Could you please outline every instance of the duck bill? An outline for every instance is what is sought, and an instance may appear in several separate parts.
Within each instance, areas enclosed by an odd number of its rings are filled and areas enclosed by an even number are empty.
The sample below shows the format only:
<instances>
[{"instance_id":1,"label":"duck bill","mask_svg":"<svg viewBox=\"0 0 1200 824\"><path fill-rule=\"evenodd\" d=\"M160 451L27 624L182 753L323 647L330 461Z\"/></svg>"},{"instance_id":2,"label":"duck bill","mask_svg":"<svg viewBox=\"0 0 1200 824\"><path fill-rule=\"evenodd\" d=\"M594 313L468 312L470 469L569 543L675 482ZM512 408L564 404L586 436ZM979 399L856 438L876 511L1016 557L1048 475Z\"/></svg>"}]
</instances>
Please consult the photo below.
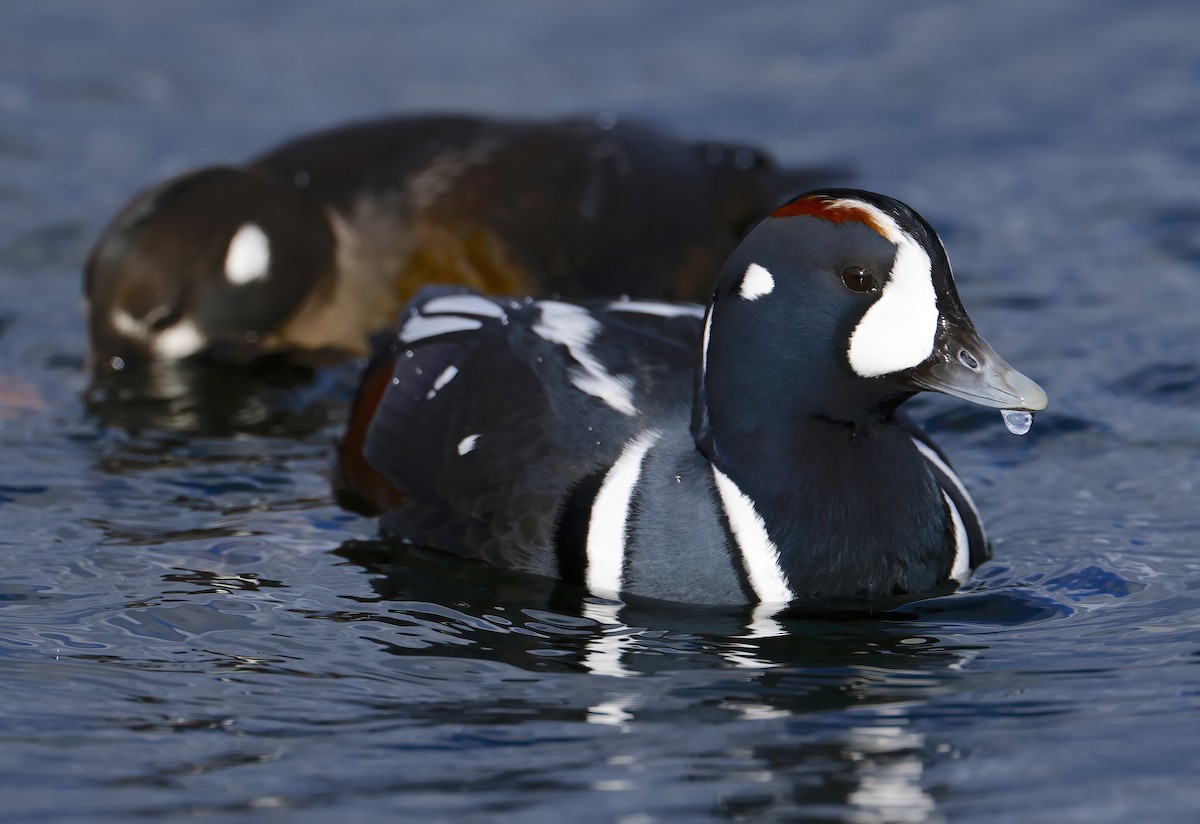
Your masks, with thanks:
<instances>
[{"instance_id":1,"label":"duck bill","mask_svg":"<svg viewBox=\"0 0 1200 824\"><path fill-rule=\"evenodd\" d=\"M1047 395L1038 384L1006 363L973 328L944 324L932 357L905 376L905 382L914 389L929 390L960 398L986 407L1033 412L1043 410L1047 405Z\"/></svg>"}]
</instances>

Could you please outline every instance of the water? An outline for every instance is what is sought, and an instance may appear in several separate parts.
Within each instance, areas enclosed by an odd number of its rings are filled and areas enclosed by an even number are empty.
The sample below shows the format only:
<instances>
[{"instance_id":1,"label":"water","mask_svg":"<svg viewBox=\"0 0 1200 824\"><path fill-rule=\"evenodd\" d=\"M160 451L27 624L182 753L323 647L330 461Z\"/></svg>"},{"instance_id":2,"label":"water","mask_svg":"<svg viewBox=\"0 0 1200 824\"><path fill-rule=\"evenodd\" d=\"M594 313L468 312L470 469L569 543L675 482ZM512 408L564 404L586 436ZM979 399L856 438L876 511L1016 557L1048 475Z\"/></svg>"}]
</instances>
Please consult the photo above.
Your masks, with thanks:
<instances>
[{"instance_id":1,"label":"water","mask_svg":"<svg viewBox=\"0 0 1200 824\"><path fill-rule=\"evenodd\" d=\"M8 5L0 13L0 690L0 819L14 821L251 820L592 821L1192 821L1200 814L1200 445L1198 331L1200 268L1200 10L1185 2L837 3L615 3L585 8L531 0L500 5L211 3L186 8L107 0ZM328 463L354 373L225 374L204 403L142 404L85 395L78 272L91 240L135 188L188 167L243 157L301 130L374 113L433 108L534 114L603 109L647 114L690 134L759 141L787 160L852 164L859 184L909 201L941 231L975 324L1006 360L1045 386L1052 403L1026 438L1011 438L988 410L934 397L914 406L975 493L997 553L961 593L928 599L873 618L803 616L776 624L747 615L647 604L586 603L549 585L377 542L374 522L338 510L328 494Z\"/></svg>"},{"instance_id":2,"label":"water","mask_svg":"<svg viewBox=\"0 0 1200 824\"><path fill-rule=\"evenodd\" d=\"M1002 410L1001 415L1005 426L1010 433L1018 435L1025 435L1032 429L1033 421L1033 413L1017 410Z\"/></svg>"}]
</instances>

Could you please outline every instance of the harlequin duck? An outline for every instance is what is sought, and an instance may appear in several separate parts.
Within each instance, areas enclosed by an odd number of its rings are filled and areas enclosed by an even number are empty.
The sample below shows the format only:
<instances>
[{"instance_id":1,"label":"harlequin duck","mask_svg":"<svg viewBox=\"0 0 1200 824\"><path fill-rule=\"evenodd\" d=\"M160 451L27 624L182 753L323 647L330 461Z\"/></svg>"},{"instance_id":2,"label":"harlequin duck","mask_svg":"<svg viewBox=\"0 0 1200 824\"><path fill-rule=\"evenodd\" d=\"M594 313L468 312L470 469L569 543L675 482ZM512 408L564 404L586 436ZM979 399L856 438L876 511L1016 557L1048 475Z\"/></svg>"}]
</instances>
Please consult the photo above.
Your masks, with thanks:
<instances>
[{"instance_id":1,"label":"harlequin duck","mask_svg":"<svg viewBox=\"0 0 1200 824\"><path fill-rule=\"evenodd\" d=\"M831 189L802 196L779 208L749 233L721 271L709 306L636 300L601 302L509 301L446 289L423 291L408 307L397 332L366 375L339 455L342 492L384 512L383 529L419 545L561 579L603 596L626 594L704 604L762 604L917 593L962 579L990 554L978 512L946 458L897 408L919 390L938 391L990 407L1034 411L1045 408L1046 395L1038 385L1006 364L977 332L962 306L940 238L916 212L892 198L857 190Z\"/></svg>"},{"instance_id":2,"label":"harlequin duck","mask_svg":"<svg viewBox=\"0 0 1200 824\"><path fill-rule=\"evenodd\" d=\"M499 294L556 294L569 298L627 293L645 297L702 298L719 266L747 227L779 203L830 174L817 170L783 171L765 153L749 147L687 141L643 124L605 115L545 122L500 121L466 116L409 117L353 125L297 139L239 167L208 168L171 179L138 195L104 232L87 262L85 283L92 361L99 372L179 360L201 352L240 361L265 353L327 351L365 355L369 333L393 325L403 304L425 283L451 283Z\"/></svg>"}]
</instances>

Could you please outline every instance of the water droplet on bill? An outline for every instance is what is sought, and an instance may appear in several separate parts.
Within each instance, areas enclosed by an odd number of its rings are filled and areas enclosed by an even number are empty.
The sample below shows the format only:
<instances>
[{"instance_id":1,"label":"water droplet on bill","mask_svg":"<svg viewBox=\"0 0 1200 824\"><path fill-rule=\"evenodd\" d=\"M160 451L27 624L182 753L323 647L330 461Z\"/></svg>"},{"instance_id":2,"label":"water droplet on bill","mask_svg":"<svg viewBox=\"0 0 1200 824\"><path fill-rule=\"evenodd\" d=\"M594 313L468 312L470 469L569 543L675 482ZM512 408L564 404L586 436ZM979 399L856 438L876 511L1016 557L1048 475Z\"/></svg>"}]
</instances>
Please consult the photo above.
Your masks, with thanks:
<instances>
[{"instance_id":1,"label":"water droplet on bill","mask_svg":"<svg viewBox=\"0 0 1200 824\"><path fill-rule=\"evenodd\" d=\"M1010 433L1018 435L1025 435L1031 430L1033 422L1033 414L1027 411L1013 410L1002 410L1001 413L1004 423Z\"/></svg>"}]
</instances>

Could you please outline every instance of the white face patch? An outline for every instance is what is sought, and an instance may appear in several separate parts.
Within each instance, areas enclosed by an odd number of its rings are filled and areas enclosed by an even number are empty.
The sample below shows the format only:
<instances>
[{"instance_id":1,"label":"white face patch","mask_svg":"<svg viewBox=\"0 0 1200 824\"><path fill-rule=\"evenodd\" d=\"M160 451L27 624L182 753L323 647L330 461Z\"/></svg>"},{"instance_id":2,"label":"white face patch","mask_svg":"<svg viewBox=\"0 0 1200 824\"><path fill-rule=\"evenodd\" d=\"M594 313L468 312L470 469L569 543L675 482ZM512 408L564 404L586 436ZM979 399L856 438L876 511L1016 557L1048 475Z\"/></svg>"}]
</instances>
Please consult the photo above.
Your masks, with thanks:
<instances>
[{"instance_id":1,"label":"white face patch","mask_svg":"<svg viewBox=\"0 0 1200 824\"><path fill-rule=\"evenodd\" d=\"M572 370L571 383L579 390L601 400L618 412L631 416L637 413L632 396L632 380L625 376L611 375L589 350L588 346L601 329L601 324L581 306L548 300L539 302L540 318L533 328L534 333L545 340L565 346L580 368Z\"/></svg>"},{"instance_id":2,"label":"white face patch","mask_svg":"<svg viewBox=\"0 0 1200 824\"><path fill-rule=\"evenodd\" d=\"M229 245L225 262L225 277L229 283L240 286L265 278L268 274L270 263L270 248L268 238L260 227L252 223L248 223L241 226L233 236Z\"/></svg>"},{"instance_id":3,"label":"white face patch","mask_svg":"<svg viewBox=\"0 0 1200 824\"><path fill-rule=\"evenodd\" d=\"M151 348L158 357L168 360L175 360L187 357L201 350L206 343L206 339L193 322L185 319L165 329L152 339Z\"/></svg>"},{"instance_id":4,"label":"white face patch","mask_svg":"<svg viewBox=\"0 0 1200 824\"><path fill-rule=\"evenodd\" d=\"M616 595L623 589L623 572L626 550L626 532L633 493L640 478L642 464L646 454L661 435L656 431L646 431L626 445L621 454L605 476L593 502L589 523L586 548L587 558L586 584L590 592L607 597Z\"/></svg>"},{"instance_id":5,"label":"white face patch","mask_svg":"<svg viewBox=\"0 0 1200 824\"><path fill-rule=\"evenodd\" d=\"M756 263L750 263L744 275L739 290L739 295L743 298L749 300L755 300L772 292L775 286L774 278L766 268Z\"/></svg>"},{"instance_id":6,"label":"white face patch","mask_svg":"<svg viewBox=\"0 0 1200 824\"><path fill-rule=\"evenodd\" d=\"M718 491L752 588L761 603L786 603L795 599L795 594L788 585L786 577L779 563L779 551L767 533L765 523L751 499L742 492L735 482L713 465L712 469Z\"/></svg>"},{"instance_id":7,"label":"white face patch","mask_svg":"<svg viewBox=\"0 0 1200 824\"><path fill-rule=\"evenodd\" d=\"M888 374L917 366L932 354L939 316L932 278L932 263L927 252L889 216L874 206L855 200L832 202L831 208L842 206L869 213L875 225L882 229L882 234L898 248L893 268L880 296L864 315L851 335L848 351L849 363L856 374L865 378Z\"/></svg>"},{"instance_id":8,"label":"white face patch","mask_svg":"<svg viewBox=\"0 0 1200 824\"><path fill-rule=\"evenodd\" d=\"M457 445L457 451L459 456L463 456L474 450L481 436L478 434L473 434L463 438Z\"/></svg>"}]
</instances>

